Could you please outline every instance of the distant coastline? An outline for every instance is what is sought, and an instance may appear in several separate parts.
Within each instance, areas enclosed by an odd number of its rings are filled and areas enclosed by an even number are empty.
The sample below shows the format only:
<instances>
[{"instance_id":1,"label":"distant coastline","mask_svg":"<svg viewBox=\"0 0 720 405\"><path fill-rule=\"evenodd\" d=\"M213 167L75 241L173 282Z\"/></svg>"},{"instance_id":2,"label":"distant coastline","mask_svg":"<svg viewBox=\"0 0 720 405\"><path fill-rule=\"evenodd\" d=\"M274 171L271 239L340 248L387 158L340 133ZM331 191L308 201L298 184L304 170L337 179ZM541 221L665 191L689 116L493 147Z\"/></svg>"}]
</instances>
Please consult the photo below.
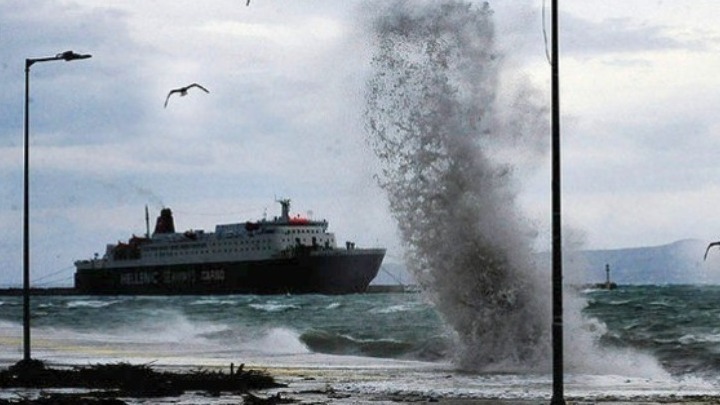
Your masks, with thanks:
<instances>
[{"instance_id":1,"label":"distant coastline","mask_svg":"<svg viewBox=\"0 0 720 405\"><path fill-rule=\"evenodd\" d=\"M80 295L80 293L71 287L53 287L49 288L30 288L30 295L40 296L59 295ZM0 296L19 296L23 295L23 288L19 287L12 287L10 288L0 288Z\"/></svg>"}]
</instances>

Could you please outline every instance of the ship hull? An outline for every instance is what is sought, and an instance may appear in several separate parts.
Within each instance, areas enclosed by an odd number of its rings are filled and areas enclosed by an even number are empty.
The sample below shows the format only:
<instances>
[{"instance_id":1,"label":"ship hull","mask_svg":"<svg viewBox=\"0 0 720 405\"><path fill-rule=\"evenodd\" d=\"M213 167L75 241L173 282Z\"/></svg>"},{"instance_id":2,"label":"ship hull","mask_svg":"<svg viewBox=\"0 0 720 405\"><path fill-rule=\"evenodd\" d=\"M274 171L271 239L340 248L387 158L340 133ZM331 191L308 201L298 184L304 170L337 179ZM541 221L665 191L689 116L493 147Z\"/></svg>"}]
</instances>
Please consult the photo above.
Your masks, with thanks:
<instances>
[{"instance_id":1,"label":"ship hull","mask_svg":"<svg viewBox=\"0 0 720 405\"><path fill-rule=\"evenodd\" d=\"M80 294L97 295L180 295L203 294L348 294L365 292L369 284L377 275L385 253L385 249L358 249L316 252L289 258L254 261L183 264L146 266L128 263L127 267L101 268L78 265L75 277L75 288Z\"/></svg>"}]
</instances>

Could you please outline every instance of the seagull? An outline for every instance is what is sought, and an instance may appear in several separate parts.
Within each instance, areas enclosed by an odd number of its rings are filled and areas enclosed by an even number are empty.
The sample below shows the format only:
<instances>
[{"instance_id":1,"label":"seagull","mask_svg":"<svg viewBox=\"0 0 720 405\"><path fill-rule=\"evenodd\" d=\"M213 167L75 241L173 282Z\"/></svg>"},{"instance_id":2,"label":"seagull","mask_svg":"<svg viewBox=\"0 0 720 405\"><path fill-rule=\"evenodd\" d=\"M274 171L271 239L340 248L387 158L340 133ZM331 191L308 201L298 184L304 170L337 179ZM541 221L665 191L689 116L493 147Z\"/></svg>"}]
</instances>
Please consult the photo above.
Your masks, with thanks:
<instances>
[{"instance_id":1,"label":"seagull","mask_svg":"<svg viewBox=\"0 0 720 405\"><path fill-rule=\"evenodd\" d=\"M196 83L193 83L189 85L184 87L171 90L168 94L165 101L164 107L166 108L169 100L170 96L175 93L179 93L180 96L186 96L189 89L193 87L196 87L206 92L206 93L210 93L207 89L200 85Z\"/></svg>"},{"instance_id":2,"label":"seagull","mask_svg":"<svg viewBox=\"0 0 720 405\"><path fill-rule=\"evenodd\" d=\"M704 256L704 260L706 260L708 253L711 247L715 246L719 246L720 245L720 241L716 241L718 242L713 242L709 244L707 248Z\"/></svg>"}]
</instances>

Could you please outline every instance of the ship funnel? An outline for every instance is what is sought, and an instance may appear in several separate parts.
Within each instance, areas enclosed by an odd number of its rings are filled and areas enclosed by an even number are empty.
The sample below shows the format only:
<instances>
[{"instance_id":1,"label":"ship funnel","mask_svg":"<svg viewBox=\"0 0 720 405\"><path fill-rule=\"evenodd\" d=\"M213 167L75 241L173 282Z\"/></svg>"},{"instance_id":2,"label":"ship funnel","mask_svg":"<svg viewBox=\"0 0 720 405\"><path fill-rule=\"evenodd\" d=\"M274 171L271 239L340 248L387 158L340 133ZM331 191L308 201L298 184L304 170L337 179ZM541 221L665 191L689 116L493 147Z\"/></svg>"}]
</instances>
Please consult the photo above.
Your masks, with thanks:
<instances>
[{"instance_id":1,"label":"ship funnel","mask_svg":"<svg viewBox=\"0 0 720 405\"><path fill-rule=\"evenodd\" d=\"M174 221L171 210L168 208L163 208L161 211L160 216L158 216L154 232L153 234L175 233Z\"/></svg>"},{"instance_id":2,"label":"ship funnel","mask_svg":"<svg viewBox=\"0 0 720 405\"><path fill-rule=\"evenodd\" d=\"M282 199L277 201L281 204L282 209L281 214L281 220L284 221L289 221L290 201L291 203L290 199Z\"/></svg>"}]
</instances>

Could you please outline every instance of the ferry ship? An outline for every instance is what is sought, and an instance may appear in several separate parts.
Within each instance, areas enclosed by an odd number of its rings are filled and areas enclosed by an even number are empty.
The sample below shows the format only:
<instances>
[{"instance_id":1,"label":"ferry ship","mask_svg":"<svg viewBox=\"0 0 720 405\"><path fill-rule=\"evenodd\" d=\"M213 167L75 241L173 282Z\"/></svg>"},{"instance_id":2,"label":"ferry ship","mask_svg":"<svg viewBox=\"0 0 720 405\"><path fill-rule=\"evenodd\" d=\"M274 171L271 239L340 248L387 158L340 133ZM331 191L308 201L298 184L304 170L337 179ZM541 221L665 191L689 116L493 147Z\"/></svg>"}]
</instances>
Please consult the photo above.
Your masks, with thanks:
<instances>
[{"instance_id":1,"label":"ferry ship","mask_svg":"<svg viewBox=\"0 0 720 405\"><path fill-rule=\"evenodd\" d=\"M133 236L126 242L108 244L103 257L76 261L75 289L78 293L92 295L150 295L208 294L344 294L365 292L370 282L376 277L385 254L385 248L356 248L354 242L345 242L344 246L338 247L334 233L328 232L327 220L317 221L298 216L290 217L290 199L278 200L281 205L281 216L273 219L216 225L214 232L195 230L176 232L171 208L162 208L153 233L149 235L149 220L146 208L147 232L145 236Z\"/></svg>"}]
</instances>

